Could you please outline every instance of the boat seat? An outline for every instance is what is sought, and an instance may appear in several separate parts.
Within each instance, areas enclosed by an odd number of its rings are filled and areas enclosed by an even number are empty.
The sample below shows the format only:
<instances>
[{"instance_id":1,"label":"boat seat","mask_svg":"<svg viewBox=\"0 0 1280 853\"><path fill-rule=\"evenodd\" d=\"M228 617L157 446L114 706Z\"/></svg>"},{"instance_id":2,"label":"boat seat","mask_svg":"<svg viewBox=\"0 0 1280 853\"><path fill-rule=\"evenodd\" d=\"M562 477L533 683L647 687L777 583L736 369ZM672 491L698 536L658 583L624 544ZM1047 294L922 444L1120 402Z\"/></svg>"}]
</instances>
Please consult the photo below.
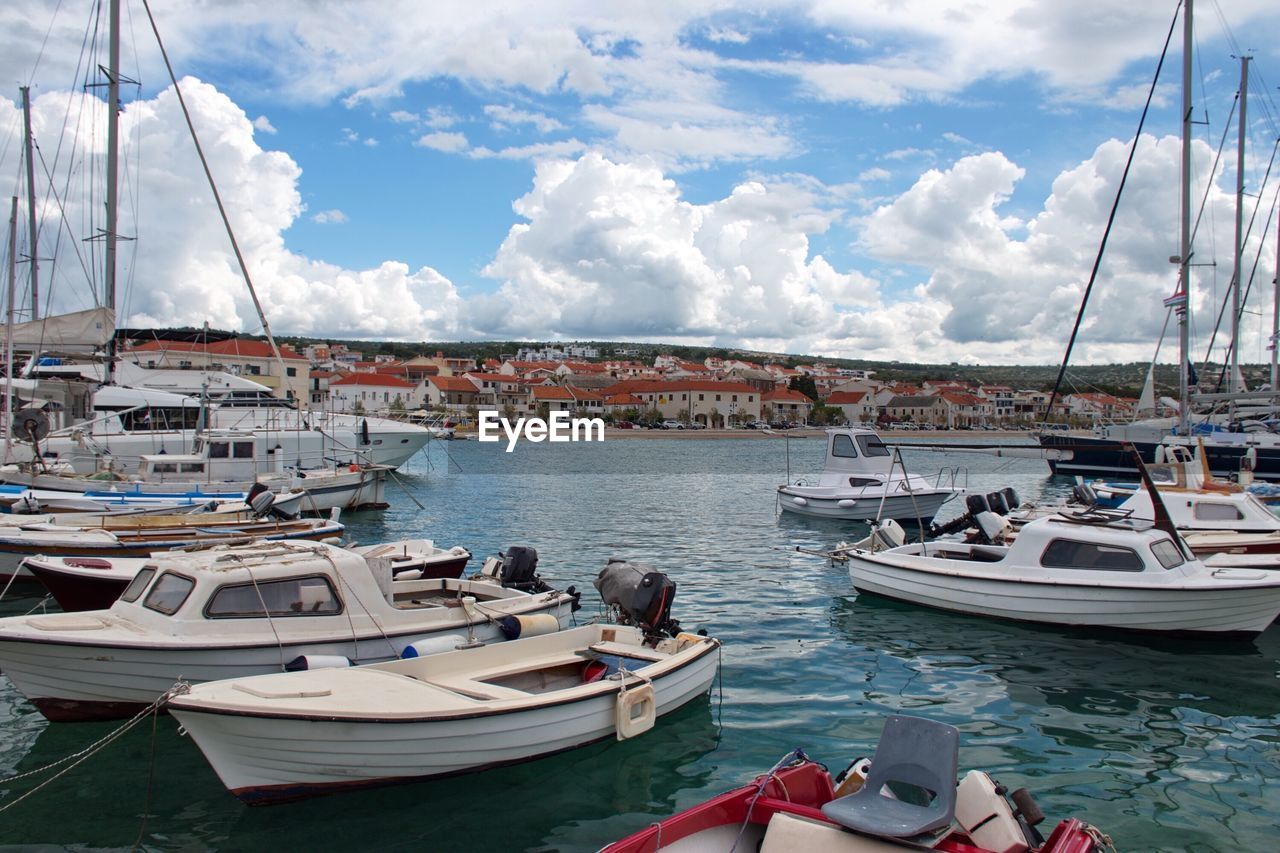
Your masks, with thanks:
<instances>
[{"instance_id":1,"label":"boat seat","mask_svg":"<svg viewBox=\"0 0 1280 853\"><path fill-rule=\"evenodd\" d=\"M799 850L808 853L882 853L901 853L904 849L901 845L852 833L832 825L788 814L784 812L777 812L768 823L759 853L794 853Z\"/></svg>"},{"instance_id":2,"label":"boat seat","mask_svg":"<svg viewBox=\"0 0 1280 853\"><path fill-rule=\"evenodd\" d=\"M668 660L671 656L651 649L614 642L602 641L589 646L590 651L600 654L653 662L660 662Z\"/></svg>"},{"instance_id":3,"label":"boat seat","mask_svg":"<svg viewBox=\"0 0 1280 853\"><path fill-rule=\"evenodd\" d=\"M490 700L525 698L531 696L528 692L482 682L472 678L462 677L437 677L428 679L421 679L424 683L450 691L473 699Z\"/></svg>"},{"instance_id":4,"label":"boat seat","mask_svg":"<svg viewBox=\"0 0 1280 853\"><path fill-rule=\"evenodd\" d=\"M955 727L928 719L892 714L886 721L865 784L858 791L827 803L821 808L824 815L844 827L873 836L903 839L924 835L949 826L954 816L957 786L959 733ZM922 805L884 795L881 790L890 783L922 790L932 796L930 802Z\"/></svg>"}]
</instances>

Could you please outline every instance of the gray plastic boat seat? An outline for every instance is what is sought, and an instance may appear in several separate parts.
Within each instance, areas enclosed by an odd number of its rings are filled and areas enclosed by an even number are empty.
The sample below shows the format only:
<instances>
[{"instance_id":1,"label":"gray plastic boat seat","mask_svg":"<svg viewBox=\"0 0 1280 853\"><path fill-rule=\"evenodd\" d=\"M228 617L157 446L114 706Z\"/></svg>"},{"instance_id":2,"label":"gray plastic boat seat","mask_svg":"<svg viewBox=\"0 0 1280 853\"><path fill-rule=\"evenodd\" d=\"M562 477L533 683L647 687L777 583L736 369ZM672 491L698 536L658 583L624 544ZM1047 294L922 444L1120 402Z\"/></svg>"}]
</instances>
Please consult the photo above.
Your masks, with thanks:
<instances>
[{"instance_id":1,"label":"gray plastic boat seat","mask_svg":"<svg viewBox=\"0 0 1280 853\"><path fill-rule=\"evenodd\" d=\"M948 827L954 816L958 766L959 731L952 726L921 718L893 714L887 719L865 783L859 791L832 801L821 807L825 816L844 827L870 835L891 838L910 838ZM934 795L929 805L917 805L882 794L882 788L892 782L924 789Z\"/></svg>"}]
</instances>

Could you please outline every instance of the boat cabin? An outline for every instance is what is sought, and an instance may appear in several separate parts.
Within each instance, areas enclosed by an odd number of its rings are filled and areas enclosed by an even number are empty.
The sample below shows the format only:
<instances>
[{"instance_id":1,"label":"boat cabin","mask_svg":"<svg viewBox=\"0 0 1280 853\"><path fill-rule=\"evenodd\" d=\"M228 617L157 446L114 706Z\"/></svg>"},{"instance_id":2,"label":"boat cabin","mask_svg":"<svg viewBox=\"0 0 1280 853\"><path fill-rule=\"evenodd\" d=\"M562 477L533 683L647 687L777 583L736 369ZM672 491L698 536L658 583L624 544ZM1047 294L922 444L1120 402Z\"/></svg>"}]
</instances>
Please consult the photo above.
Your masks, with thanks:
<instances>
[{"instance_id":1,"label":"boat cabin","mask_svg":"<svg viewBox=\"0 0 1280 853\"><path fill-rule=\"evenodd\" d=\"M827 429L827 450L825 462L819 485L855 488L878 485L887 480L893 467L893 453L875 431L862 429Z\"/></svg>"},{"instance_id":2,"label":"boat cabin","mask_svg":"<svg viewBox=\"0 0 1280 853\"><path fill-rule=\"evenodd\" d=\"M258 542L241 546L221 546L203 551L164 554L148 561L105 615L108 621L132 623L151 632L213 639L272 632L267 619L316 620L313 629L295 624L289 630L331 632L339 621L349 631L390 630L405 619L420 620L411 613L426 608L447 608L461 615L463 594L480 602L494 602L524 595L495 583L431 579L392 582L398 560L410 565L420 557L413 550L367 557L346 549L320 543Z\"/></svg>"}]
</instances>

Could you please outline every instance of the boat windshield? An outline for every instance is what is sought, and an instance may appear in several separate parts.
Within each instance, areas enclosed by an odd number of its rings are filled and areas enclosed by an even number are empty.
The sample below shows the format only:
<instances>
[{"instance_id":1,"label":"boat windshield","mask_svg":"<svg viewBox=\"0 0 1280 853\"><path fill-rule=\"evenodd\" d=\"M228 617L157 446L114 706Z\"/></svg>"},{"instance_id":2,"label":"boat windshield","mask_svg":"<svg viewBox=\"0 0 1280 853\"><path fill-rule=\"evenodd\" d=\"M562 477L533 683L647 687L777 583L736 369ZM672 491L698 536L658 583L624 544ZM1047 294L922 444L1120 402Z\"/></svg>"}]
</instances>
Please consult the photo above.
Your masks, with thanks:
<instances>
[{"instance_id":1,"label":"boat windshield","mask_svg":"<svg viewBox=\"0 0 1280 853\"><path fill-rule=\"evenodd\" d=\"M1166 539L1157 542L1152 545L1153 553L1165 569L1172 569L1186 562L1180 550L1172 540Z\"/></svg>"},{"instance_id":2,"label":"boat windshield","mask_svg":"<svg viewBox=\"0 0 1280 853\"><path fill-rule=\"evenodd\" d=\"M218 589L205 609L205 616L210 619L225 618L250 618L298 616L333 615L341 612L342 606L328 579L322 576L307 576L284 579L277 581L227 585Z\"/></svg>"},{"instance_id":3,"label":"boat windshield","mask_svg":"<svg viewBox=\"0 0 1280 853\"><path fill-rule=\"evenodd\" d=\"M831 452L832 456L844 458L857 458L858 454L854 447L853 443L849 436L841 434L833 436Z\"/></svg>"},{"instance_id":4,"label":"boat windshield","mask_svg":"<svg viewBox=\"0 0 1280 853\"><path fill-rule=\"evenodd\" d=\"M138 572L138 573L129 584L121 595L120 600L127 602L134 602L151 581L157 570L154 566L146 566Z\"/></svg>"},{"instance_id":5,"label":"boat windshield","mask_svg":"<svg viewBox=\"0 0 1280 853\"><path fill-rule=\"evenodd\" d=\"M867 457L886 457L891 455L889 450L878 435L857 435L857 441L863 455Z\"/></svg>"},{"instance_id":6,"label":"boat windshield","mask_svg":"<svg viewBox=\"0 0 1280 853\"><path fill-rule=\"evenodd\" d=\"M174 614L182 605L189 595L195 584L193 580L184 576L171 572L167 572L160 577L150 591L144 601L144 607L168 615Z\"/></svg>"},{"instance_id":7,"label":"boat windshield","mask_svg":"<svg viewBox=\"0 0 1280 853\"><path fill-rule=\"evenodd\" d=\"M1145 567L1141 557L1133 550L1126 547L1063 539L1054 539L1045 549L1041 558L1041 565L1048 568L1059 568L1083 570L1124 571L1142 572Z\"/></svg>"}]
</instances>

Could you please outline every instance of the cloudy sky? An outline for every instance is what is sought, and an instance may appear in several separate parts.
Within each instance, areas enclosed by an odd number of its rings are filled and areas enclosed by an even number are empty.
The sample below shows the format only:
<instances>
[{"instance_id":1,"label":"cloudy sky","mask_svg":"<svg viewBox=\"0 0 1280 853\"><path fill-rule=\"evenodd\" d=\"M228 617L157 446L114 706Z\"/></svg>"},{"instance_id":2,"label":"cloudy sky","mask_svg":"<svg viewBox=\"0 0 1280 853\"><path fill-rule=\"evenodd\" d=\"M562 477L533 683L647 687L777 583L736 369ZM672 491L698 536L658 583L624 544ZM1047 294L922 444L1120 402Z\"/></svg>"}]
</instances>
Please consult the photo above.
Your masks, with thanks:
<instances>
[{"instance_id":1,"label":"cloudy sky","mask_svg":"<svg viewBox=\"0 0 1280 853\"><path fill-rule=\"evenodd\" d=\"M679 341L823 355L936 362L1054 363L1060 360L1177 4L1041 0L872 0L620 2L202 2L155 0L156 19L274 331L367 340L586 339ZM123 243L121 325L197 325L260 330L139 0L124 0L124 92ZM101 227L103 106L86 70L105 62L104 23L89 0L21 0L0 6L0 77L12 85L0 102L0 185L22 195L19 85L32 85L41 215L42 304L55 311L87 307L100 300L101 260L88 236ZM1233 265L1236 55L1251 54L1246 225L1264 188L1245 254L1252 285L1241 356L1264 361L1276 251L1275 185L1262 183L1280 133L1275 98L1280 6L1269 0L1197 4L1196 117L1196 198L1207 200L1197 238L1196 355L1202 356ZM1160 300L1175 289L1180 31L1156 91L1074 361L1149 361L1166 315ZM1222 163L1213 166L1229 123Z\"/></svg>"}]
</instances>

